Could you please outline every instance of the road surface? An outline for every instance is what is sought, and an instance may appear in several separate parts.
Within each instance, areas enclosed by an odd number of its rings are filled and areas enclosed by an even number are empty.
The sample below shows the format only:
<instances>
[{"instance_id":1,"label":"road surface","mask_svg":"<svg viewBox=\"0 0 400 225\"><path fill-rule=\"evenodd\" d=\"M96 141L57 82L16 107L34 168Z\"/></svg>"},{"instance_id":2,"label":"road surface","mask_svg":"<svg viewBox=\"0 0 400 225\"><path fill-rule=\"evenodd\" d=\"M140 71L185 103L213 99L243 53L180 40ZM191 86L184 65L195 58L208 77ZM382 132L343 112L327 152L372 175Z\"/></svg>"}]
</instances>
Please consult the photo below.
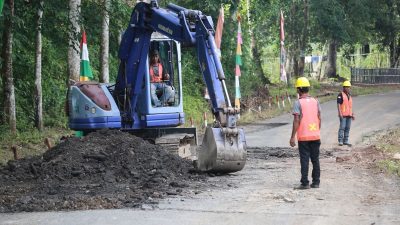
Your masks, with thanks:
<instances>
[{"instance_id":1,"label":"road surface","mask_svg":"<svg viewBox=\"0 0 400 225\"><path fill-rule=\"evenodd\" d=\"M332 101L322 104L322 148L325 153L321 159L321 185L320 189L293 190L293 186L299 185L300 173L299 159L295 157L269 157L265 160L260 157L250 157L243 171L227 176L216 176L209 179L210 188L200 193L166 199L161 202L157 207L145 206L141 209L97 210L62 212L0 214L0 224L106 224L167 225L186 224L190 225L205 224L297 224L317 224L400 224L400 183L399 179L380 173L360 163L336 163L336 156L353 155L357 148L363 145L363 139L377 131L386 129L400 125L400 91L390 93L355 97L354 104L356 118L351 127L350 141L354 144L352 148L345 146L338 148L337 143L337 131L339 122L337 117L336 102ZM275 118L250 125L245 127L247 142L250 151L256 149L259 153L273 149L284 152L297 152L296 148L289 148L292 117L289 113Z\"/></svg>"}]
</instances>

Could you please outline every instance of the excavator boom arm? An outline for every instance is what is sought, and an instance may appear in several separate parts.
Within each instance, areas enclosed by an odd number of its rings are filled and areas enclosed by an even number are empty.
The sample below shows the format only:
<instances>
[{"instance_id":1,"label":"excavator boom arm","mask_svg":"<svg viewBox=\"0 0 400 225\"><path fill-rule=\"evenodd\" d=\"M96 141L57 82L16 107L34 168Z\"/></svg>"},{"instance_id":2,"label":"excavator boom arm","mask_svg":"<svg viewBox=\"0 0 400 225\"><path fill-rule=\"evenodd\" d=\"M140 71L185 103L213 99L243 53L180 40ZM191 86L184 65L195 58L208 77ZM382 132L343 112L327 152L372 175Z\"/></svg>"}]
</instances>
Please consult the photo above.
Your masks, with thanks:
<instances>
[{"instance_id":1,"label":"excavator boom arm","mask_svg":"<svg viewBox=\"0 0 400 225\"><path fill-rule=\"evenodd\" d=\"M156 0L146 3L142 2L137 4L132 13L129 25L123 36L119 51L120 65L114 92L114 98L119 104L122 120L122 126L126 128L131 127L135 120L135 114L139 96L143 85L152 32L158 32L186 46L196 47L199 66L209 93L212 105L212 111L217 122L213 127L207 127L202 146L197 153L197 168L204 171L233 172L241 170L244 166L246 158L244 131L236 127L236 116L240 112L236 109L232 108L225 83L225 75L219 58L216 52L213 23L211 17L203 15L200 11L187 9L170 3L166 9L160 8Z\"/></svg>"},{"instance_id":2,"label":"excavator boom arm","mask_svg":"<svg viewBox=\"0 0 400 225\"><path fill-rule=\"evenodd\" d=\"M213 34L214 34L213 24L211 18L202 14L200 11L190 10L169 3L167 9L159 8L156 1L151 1L151 4L143 3L138 3L131 15L130 23L123 36L119 51L120 65L114 95L120 98L130 98L124 100L129 103L122 112L128 120L133 120L133 114L143 83L151 35L154 32L158 32L174 40L181 42L183 45L196 47L200 69L209 92L212 105L212 110L218 121L225 127L227 113L231 107L228 94L224 83L225 77L220 60L217 55ZM229 126L233 127L236 125L231 123Z\"/></svg>"}]
</instances>

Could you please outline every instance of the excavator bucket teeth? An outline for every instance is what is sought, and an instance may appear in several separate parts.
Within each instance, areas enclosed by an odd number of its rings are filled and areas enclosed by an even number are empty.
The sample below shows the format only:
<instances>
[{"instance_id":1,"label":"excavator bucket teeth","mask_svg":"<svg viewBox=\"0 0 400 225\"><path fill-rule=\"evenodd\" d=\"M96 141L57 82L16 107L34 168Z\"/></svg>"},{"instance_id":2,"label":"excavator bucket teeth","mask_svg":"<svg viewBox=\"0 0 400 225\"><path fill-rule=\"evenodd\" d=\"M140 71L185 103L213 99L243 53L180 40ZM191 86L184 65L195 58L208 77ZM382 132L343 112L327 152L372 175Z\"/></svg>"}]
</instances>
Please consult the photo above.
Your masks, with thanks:
<instances>
[{"instance_id":1,"label":"excavator bucket teeth","mask_svg":"<svg viewBox=\"0 0 400 225\"><path fill-rule=\"evenodd\" d=\"M214 172L227 173L239 171L244 167L246 160L247 153L246 152L246 145L244 133L242 129L238 129L237 135L226 135L222 132L221 128L214 128L208 127L205 133L202 144L197 152L197 160L195 165L199 171Z\"/></svg>"}]
</instances>

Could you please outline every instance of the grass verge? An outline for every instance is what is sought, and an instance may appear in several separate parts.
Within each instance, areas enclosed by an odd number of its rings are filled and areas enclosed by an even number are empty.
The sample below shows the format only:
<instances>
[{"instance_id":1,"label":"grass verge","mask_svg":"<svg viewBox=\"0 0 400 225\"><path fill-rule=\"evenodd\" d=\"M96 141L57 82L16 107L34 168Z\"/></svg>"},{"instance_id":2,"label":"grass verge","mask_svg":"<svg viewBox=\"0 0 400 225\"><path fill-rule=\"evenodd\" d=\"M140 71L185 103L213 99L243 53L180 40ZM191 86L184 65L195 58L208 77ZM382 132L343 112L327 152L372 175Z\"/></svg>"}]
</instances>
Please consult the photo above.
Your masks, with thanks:
<instances>
[{"instance_id":1,"label":"grass verge","mask_svg":"<svg viewBox=\"0 0 400 225\"><path fill-rule=\"evenodd\" d=\"M11 149L13 146L17 151L18 158L23 158L29 156L39 155L44 153L48 149L44 139L48 138L52 146L58 144L61 137L64 136L71 135L72 131L68 129L62 128L46 128L41 132L34 128L28 128L24 131L20 131L16 134L13 134L6 129L5 127L1 127L0 130L1 135L0 138L0 165L7 163L8 160L14 159L14 155Z\"/></svg>"},{"instance_id":2,"label":"grass verge","mask_svg":"<svg viewBox=\"0 0 400 225\"><path fill-rule=\"evenodd\" d=\"M378 166L382 169L386 171L391 174L396 174L394 175L400 176L400 138L399 140L400 132L400 128L396 128L391 130L382 136L378 138L378 143L376 146L377 149L381 151L387 155L386 159L382 160L378 162Z\"/></svg>"}]
</instances>

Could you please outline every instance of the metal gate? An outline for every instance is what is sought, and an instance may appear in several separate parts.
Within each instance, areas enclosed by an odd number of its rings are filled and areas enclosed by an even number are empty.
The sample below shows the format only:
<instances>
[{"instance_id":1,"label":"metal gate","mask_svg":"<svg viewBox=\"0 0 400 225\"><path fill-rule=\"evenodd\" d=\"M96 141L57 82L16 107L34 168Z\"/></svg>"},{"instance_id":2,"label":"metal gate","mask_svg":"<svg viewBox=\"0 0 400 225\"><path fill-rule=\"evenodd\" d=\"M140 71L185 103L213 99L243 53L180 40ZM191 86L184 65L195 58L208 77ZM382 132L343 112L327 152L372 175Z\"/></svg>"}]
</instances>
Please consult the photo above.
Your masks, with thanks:
<instances>
[{"instance_id":1,"label":"metal gate","mask_svg":"<svg viewBox=\"0 0 400 225\"><path fill-rule=\"evenodd\" d=\"M354 83L376 84L399 84L400 82L400 68L387 68L367 69L355 68L351 68L351 81Z\"/></svg>"}]
</instances>

